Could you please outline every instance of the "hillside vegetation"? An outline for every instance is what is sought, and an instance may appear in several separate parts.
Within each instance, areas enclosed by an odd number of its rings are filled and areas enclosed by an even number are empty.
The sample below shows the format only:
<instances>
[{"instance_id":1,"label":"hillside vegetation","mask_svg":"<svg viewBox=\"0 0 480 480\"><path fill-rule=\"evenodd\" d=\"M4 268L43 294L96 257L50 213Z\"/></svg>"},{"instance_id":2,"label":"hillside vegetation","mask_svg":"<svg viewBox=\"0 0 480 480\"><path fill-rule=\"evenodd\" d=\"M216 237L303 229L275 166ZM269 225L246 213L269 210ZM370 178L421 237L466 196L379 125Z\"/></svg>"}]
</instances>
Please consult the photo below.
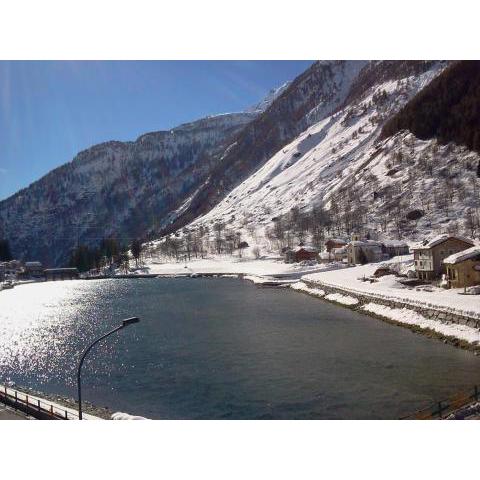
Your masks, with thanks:
<instances>
[{"instance_id":1,"label":"hillside vegetation","mask_svg":"<svg viewBox=\"0 0 480 480\"><path fill-rule=\"evenodd\" d=\"M382 139L393 135L401 130L409 130L422 140L435 138L444 145L450 142L463 145L480 153L480 61L461 61L453 64L421 91L394 116L386 122L382 132Z\"/></svg>"}]
</instances>

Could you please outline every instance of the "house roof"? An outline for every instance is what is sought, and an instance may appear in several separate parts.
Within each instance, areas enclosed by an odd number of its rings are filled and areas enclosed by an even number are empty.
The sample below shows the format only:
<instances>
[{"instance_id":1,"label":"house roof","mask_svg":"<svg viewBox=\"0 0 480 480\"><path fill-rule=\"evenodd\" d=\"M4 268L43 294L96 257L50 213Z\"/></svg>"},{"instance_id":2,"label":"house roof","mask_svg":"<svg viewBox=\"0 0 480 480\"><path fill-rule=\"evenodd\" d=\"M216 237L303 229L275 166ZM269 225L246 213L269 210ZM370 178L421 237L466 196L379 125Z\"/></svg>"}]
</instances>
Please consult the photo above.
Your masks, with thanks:
<instances>
[{"instance_id":1,"label":"house roof","mask_svg":"<svg viewBox=\"0 0 480 480\"><path fill-rule=\"evenodd\" d=\"M42 267L42 263L38 261L31 261L29 262L25 262L25 266L28 267Z\"/></svg>"},{"instance_id":2,"label":"house roof","mask_svg":"<svg viewBox=\"0 0 480 480\"><path fill-rule=\"evenodd\" d=\"M341 244L345 244L349 243L345 240L341 238L329 238L325 241L328 242L333 242Z\"/></svg>"},{"instance_id":3,"label":"house roof","mask_svg":"<svg viewBox=\"0 0 480 480\"><path fill-rule=\"evenodd\" d=\"M480 255L480 246L476 245L463 251L453 254L444 259L444 264L456 264L475 257Z\"/></svg>"},{"instance_id":4,"label":"house roof","mask_svg":"<svg viewBox=\"0 0 480 480\"><path fill-rule=\"evenodd\" d=\"M45 273L70 273L68 272L74 273L78 273L78 269L75 267L64 267L60 268L56 268L44 269Z\"/></svg>"},{"instance_id":5,"label":"house roof","mask_svg":"<svg viewBox=\"0 0 480 480\"><path fill-rule=\"evenodd\" d=\"M296 252L300 252L302 250L312 253L318 253L318 249L314 247L310 246L298 246L292 251Z\"/></svg>"},{"instance_id":6,"label":"house roof","mask_svg":"<svg viewBox=\"0 0 480 480\"><path fill-rule=\"evenodd\" d=\"M360 246L370 248L377 247L381 247L382 243L377 241L371 240L355 240L357 241L352 241L348 244L354 246Z\"/></svg>"},{"instance_id":7,"label":"house roof","mask_svg":"<svg viewBox=\"0 0 480 480\"><path fill-rule=\"evenodd\" d=\"M434 237L428 240L427 239L422 242L417 244L413 246L413 250L425 249L429 249L442 243L450 239L455 239L466 243L474 246L474 242L468 238L463 236L446 234L442 234Z\"/></svg>"}]
</instances>

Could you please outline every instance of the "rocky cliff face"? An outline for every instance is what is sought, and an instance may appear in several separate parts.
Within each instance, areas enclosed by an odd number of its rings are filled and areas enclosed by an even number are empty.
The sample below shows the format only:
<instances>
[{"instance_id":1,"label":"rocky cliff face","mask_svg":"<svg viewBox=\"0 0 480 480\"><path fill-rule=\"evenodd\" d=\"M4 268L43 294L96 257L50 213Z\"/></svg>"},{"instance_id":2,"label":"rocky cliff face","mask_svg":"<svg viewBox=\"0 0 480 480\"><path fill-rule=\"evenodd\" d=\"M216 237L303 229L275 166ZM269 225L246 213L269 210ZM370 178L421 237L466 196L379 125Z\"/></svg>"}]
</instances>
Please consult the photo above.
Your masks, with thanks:
<instances>
[{"instance_id":1,"label":"rocky cliff face","mask_svg":"<svg viewBox=\"0 0 480 480\"><path fill-rule=\"evenodd\" d=\"M162 226L168 217L203 180L213 167L216 153L224 150L229 141L257 116L259 111L212 116L166 131L154 132L143 135L133 142L109 142L98 145L81 152L70 162L54 170L36 182L0 203L0 227L4 236L9 239L15 256L26 259L38 259L50 265L65 264L72 249L79 243L95 245L105 236L113 234L125 243L138 236L144 237Z\"/></svg>"}]
</instances>

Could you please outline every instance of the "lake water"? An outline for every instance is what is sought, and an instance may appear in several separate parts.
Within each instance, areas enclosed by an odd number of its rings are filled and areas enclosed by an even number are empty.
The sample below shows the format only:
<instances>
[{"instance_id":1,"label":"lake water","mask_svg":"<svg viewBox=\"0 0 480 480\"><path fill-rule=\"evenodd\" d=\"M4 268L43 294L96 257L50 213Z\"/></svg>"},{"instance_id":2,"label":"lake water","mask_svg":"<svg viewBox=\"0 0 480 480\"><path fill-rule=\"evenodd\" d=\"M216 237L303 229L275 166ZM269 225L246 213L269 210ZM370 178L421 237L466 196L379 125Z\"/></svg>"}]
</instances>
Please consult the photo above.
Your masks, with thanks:
<instances>
[{"instance_id":1,"label":"lake water","mask_svg":"<svg viewBox=\"0 0 480 480\"><path fill-rule=\"evenodd\" d=\"M287 289L260 289L242 280L173 278L51 282L21 286L0 293L0 383L7 381L46 392L74 397L76 393L76 363L83 348L95 337L118 324L123 317L141 316L141 323L127 328L95 347L85 363L83 373L83 398L97 405L152 418L187 419L252 419L397 418L430 403L480 383L480 359L470 353L369 317Z\"/></svg>"}]
</instances>

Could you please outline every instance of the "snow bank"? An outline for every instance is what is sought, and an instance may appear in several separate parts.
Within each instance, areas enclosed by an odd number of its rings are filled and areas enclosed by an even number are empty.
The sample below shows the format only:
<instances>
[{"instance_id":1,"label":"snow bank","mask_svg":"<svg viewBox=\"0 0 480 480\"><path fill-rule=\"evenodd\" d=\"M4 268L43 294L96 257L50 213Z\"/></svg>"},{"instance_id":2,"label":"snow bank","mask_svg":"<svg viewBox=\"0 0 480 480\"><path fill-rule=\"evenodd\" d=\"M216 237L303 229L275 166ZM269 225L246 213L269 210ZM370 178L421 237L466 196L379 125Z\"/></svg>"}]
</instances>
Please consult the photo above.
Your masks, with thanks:
<instances>
[{"instance_id":1,"label":"snow bank","mask_svg":"<svg viewBox=\"0 0 480 480\"><path fill-rule=\"evenodd\" d=\"M111 420L147 420L147 418L141 416L137 416L131 415L127 413L121 412L117 412L111 415Z\"/></svg>"},{"instance_id":2,"label":"snow bank","mask_svg":"<svg viewBox=\"0 0 480 480\"><path fill-rule=\"evenodd\" d=\"M290 285L290 288L295 289L293 290L299 291L310 294L314 296L322 297L325 295L325 291L320 289L312 288L311 288L301 281L298 281L300 282Z\"/></svg>"},{"instance_id":3,"label":"snow bank","mask_svg":"<svg viewBox=\"0 0 480 480\"><path fill-rule=\"evenodd\" d=\"M281 286L282 285L294 284L300 281L298 278L290 279L279 279L271 277L265 276L246 275L243 278L257 285L268 285L272 286L277 285ZM224 274L222 277L226 277Z\"/></svg>"},{"instance_id":4,"label":"snow bank","mask_svg":"<svg viewBox=\"0 0 480 480\"><path fill-rule=\"evenodd\" d=\"M350 296L344 295L337 293L332 293L325 296L325 299L339 303L346 305L356 305L360 302L355 298Z\"/></svg>"},{"instance_id":5,"label":"snow bank","mask_svg":"<svg viewBox=\"0 0 480 480\"><path fill-rule=\"evenodd\" d=\"M451 336L477 345L480 341L480 331L474 328L463 325L455 324L446 324L433 320L428 319L416 312L406 308L398 309L373 303L368 303L362 307L363 310L407 325L415 325L423 329L429 329L446 336Z\"/></svg>"}]
</instances>

